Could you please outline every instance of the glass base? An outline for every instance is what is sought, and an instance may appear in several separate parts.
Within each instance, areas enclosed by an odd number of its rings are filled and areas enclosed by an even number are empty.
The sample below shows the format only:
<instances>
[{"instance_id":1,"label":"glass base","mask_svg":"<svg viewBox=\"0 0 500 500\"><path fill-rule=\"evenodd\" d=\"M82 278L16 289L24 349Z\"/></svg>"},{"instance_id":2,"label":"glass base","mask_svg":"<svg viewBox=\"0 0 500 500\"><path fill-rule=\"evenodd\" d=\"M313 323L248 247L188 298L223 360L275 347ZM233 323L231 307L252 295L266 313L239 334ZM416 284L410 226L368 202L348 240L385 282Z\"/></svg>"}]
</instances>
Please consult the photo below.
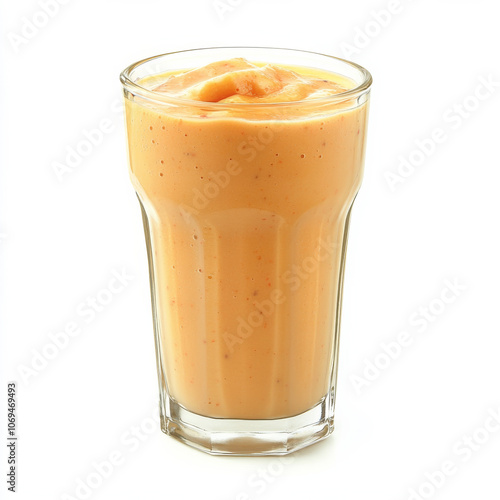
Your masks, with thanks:
<instances>
[{"instance_id":1,"label":"glass base","mask_svg":"<svg viewBox=\"0 0 500 500\"><path fill-rule=\"evenodd\" d=\"M210 454L219 455L253 456L272 455L286 455L324 439L332 433L334 428L333 404L334 400L333 396L324 398L313 408L301 414L286 418L266 420L253 420L214 418L202 416L191 412L182 407L174 400L170 399L169 407L165 413L161 415L161 427L163 432L193 447Z\"/></svg>"}]
</instances>

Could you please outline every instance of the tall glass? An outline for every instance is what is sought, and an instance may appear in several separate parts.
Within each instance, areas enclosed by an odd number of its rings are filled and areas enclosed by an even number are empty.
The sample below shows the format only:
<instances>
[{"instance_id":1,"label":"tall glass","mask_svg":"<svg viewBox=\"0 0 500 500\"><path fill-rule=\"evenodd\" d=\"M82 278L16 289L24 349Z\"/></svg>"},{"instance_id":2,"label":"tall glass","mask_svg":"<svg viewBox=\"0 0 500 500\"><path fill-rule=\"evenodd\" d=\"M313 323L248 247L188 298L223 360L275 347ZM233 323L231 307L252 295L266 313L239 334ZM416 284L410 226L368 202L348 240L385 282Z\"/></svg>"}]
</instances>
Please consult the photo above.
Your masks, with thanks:
<instances>
[{"instance_id":1,"label":"tall glass","mask_svg":"<svg viewBox=\"0 0 500 500\"><path fill-rule=\"evenodd\" d=\"M165 54L134 63L121 74L125 97L130 175L142 209L148 254L159 386L162 431L195 447L213 454L248 455L287 454L328 436L333 431L343 276L351 207L362 180L371 75L360 66L334 57L296 50L261 48L212 48ZM252 61L324 70L351 81L353 89L318 99L279 103L231 103L188 101L154 91L166 72L190 69L239 56Z\"/></svg>"}]
</instances>

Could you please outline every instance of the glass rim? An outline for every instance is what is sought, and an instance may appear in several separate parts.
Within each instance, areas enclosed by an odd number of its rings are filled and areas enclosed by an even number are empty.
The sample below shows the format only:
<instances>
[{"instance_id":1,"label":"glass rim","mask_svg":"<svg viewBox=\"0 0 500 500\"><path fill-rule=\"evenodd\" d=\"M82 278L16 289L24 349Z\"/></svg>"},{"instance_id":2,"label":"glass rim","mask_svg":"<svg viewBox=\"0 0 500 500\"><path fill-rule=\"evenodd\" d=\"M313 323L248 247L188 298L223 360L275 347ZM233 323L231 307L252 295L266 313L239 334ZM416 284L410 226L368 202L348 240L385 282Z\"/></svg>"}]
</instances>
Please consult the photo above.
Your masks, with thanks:
<instances>
[{"instance_id":1,"label":"glass rim","mask_svg":"<svg viewBox=\"0 0 500 500\"><path fill-rule=\"evenodd\" d=\"M187 49L165 53L149 57L138 61L125 68L120 74L120 80L124 89L149 100L179 106L199 107L217 109L241 109L274 107L305 106L338 103L355 98L369 92L373 79L369 71L359 64L334 56L312 51L288 48L251 46L216 46L191 49ZM200 51L221 50L232 50L236 49L251 50L269 50L293 52L318 56L343 63L360 72L363 78L361 82L351 89L335 94L314 99L272 103L268 102L262 103L256 102L234 103L228 103L201 101L176 97L145 88L132 80L131 73L140 66L171 55L193 53Z\"/></svg>"}]
</instances>

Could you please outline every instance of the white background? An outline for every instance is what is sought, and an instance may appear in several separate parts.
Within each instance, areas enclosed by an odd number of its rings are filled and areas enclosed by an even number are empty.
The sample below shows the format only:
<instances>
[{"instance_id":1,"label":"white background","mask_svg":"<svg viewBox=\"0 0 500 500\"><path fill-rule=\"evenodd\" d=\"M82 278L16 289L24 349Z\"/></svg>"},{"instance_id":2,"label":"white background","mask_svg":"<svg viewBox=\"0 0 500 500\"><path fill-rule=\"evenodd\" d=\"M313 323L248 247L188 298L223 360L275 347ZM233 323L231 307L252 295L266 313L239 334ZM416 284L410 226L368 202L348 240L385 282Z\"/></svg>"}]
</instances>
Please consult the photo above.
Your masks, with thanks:
<instances>
[{"instance_id":1,"label":"white background","mask_svg":"<svg viewBox=\"0 0 500 500\"><path fill-rule=\"evenodd\" d=\"M0 14L2 75L0 92L1 140L0 157L1 363L0 472L6 474L6 381L18 381L18 499L31 500L82 498L103 499L216 499L327 498L384 500L429 498L458 500L499 498L500 434L488 415L500 412L499 243L499 142L500 88L498 4L495 0L367 0L351 2L307 0L221 0L219 13L211 0L182 1L128 0L66 0L42 27L26 28L29 20L44 24L39 0L3 1ZM157 388L145 247L138 204L128 179L119 72L133 61L163 52L216 45L262 45L305 49L347 57L367 67L374 76L365 179L353 211L346 273L336 425L334 436L283 461L277 458L225 458L208 456L165 436L151 418L156 414ZM101 126L103 119L108 128L102 139L78 165L58 179L53 167L85 138L85 132ZM124 271L133 278L94 318L82 315L80 305L106 288L113 273ZM56 353L51 338L73 321L80 332ZM391 190L387 172L397 173L403 157L419 164ZM381 345L395 341L404 331L412 341L388 362ZM97 475L95 465L111 457L122 457L105 478ZM472 96L483 78L497 83L480 102ZM450 304L439 299L448 279L460 285ZM427 142L438 127L446 138L434 147ZM428 144L428 156L416 153L418 139ZM454 474L434 474L447 460ZM425 485L428 474L441 486ZM2 478L1 497L10 495ZM91 490L76 487L90 480ZM428 320L419 315L430 305ZM465 103L466 111L461 119L458 107ZM385 368L366 369L370 362ZM35 370L22 375L23 366Z\"/></svg>"}]
</instances>

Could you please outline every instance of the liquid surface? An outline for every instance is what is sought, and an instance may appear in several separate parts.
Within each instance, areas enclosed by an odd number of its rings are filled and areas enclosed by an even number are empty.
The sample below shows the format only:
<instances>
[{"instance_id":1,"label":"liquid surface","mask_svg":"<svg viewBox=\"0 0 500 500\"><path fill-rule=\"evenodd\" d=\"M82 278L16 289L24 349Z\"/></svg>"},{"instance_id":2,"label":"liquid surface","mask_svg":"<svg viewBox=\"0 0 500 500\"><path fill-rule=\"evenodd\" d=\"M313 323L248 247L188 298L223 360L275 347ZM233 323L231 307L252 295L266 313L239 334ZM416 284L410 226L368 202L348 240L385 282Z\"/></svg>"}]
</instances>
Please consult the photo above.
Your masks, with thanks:
<instances>
[{"instance_id":1,"label":"liquid surface","mask_svg":"<svg viewBox=\"0 0 500 500\"><path fill-rule=\"evenodd\" d=\"M316 69L316 76L304 72L300 73L291 69L269 64L263 66L252 63L242 58L236 58L230 60L216 62L203 67L179 74L170 75L165 82L154 88L155 91L165 93L173 97L205 102L236 103L268 103L291 102L321 98L344 92L349 88L348 80L337 77L334 81L331 74L325 74L323 79Z\"/></svg>"},{"instance_id":2,"label":"liquid surface","mask_svg":"<svg viewBox=\"0 0 500 500\"><path fill-rule=\"evenodd\" d=\"M256 66L238 58L180 74L163 76L155 91L200 102L200 109L154 106L132 97L126 101L131 177L146 214L154 273L154 293L161 373L171 396L190 411L212 417L260 419L294 416L316 405L331 390L336 348L336 337L342 257L349 209L361 182L365 139L366 105L351 104L314 111L285 110L269 117L247 109L244 114L221 114L203 109L202 102L291 102L345 90L345 80L331 74L270 66Z\"/></svg>"}]
</instances>

